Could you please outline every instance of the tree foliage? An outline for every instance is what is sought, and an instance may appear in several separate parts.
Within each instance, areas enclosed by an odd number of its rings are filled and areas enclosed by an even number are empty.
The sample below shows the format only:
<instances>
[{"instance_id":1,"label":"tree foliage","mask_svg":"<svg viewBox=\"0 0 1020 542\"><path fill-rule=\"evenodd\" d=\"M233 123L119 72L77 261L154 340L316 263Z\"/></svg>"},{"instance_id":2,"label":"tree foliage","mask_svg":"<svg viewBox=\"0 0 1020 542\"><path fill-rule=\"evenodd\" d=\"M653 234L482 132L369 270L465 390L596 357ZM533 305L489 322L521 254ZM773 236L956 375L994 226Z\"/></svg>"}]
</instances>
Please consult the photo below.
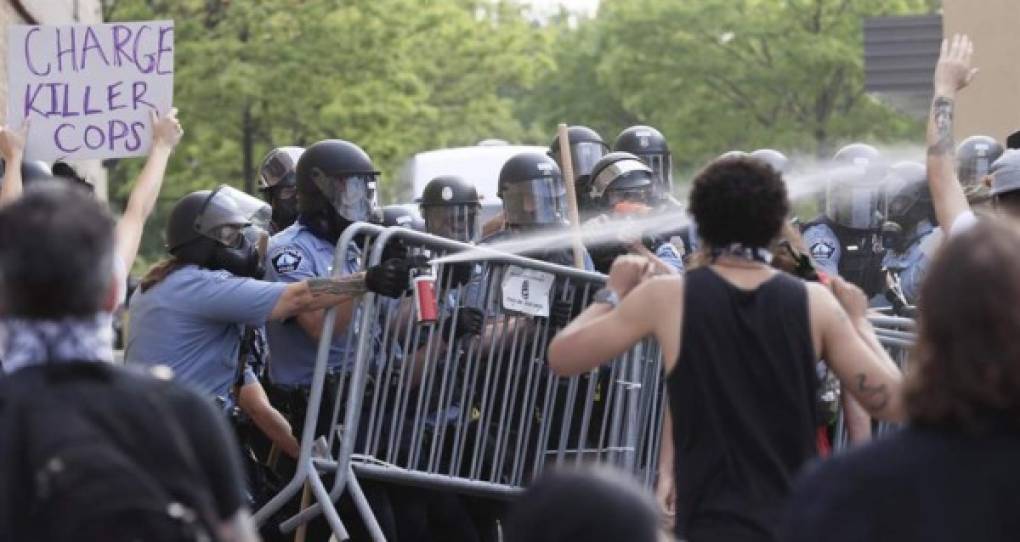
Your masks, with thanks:
<instances>
[{"instance_id":1,"label":"tree foliage","mask_svg":"<svg viewBox=\"0 0 1020 542\"><path fill-rule=\"evenodd\" d=\"M396 175L403 162L420 150L473 144L489 137L530 144L548 144L559 121L592 126L610 142L621 129L639 122L656 126L668 136L680 170L689 170L728 149L766 147L826 155L839 143L852 139L891 141L920 138L919 123L897 114L864 93L861 24L866 16L931 12L936 0L603 0L595 18L577 21L565 14L540 22L517 0L104 0L106 20L175 19L175 99L186 134L171 163L163 197L166 204L189 191L225 183L251 190L259 160L275 145L305 145L330 136L353 140L367 150L382 171L383 201L406 200L409 188L396 185ZM111 172L112 198L123 200L141 161L120 161ZM150 258L158 255L165 203L146 234L145 251Z\"/></svg>"}]
</instances>

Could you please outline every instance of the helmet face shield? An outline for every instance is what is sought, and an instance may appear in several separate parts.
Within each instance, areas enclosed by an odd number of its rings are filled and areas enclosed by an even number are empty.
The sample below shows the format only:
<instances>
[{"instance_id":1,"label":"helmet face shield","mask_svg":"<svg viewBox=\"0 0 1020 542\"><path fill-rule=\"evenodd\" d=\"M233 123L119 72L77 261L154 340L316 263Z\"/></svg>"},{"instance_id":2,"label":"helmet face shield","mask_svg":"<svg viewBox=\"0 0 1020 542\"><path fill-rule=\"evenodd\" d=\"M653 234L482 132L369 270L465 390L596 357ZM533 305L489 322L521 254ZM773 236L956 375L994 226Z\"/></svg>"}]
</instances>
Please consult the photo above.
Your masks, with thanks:
<instances>
[{"instance_id":1,"label":"helmet face shield","mask_svg":"<svg viewBox=\"0 0 1020 542\"><path fill-rule=\"evenodd\" d=\"M863 178L863 169L854 168L857 173L848 175L841 175L831 180L828 187L826 202L826 215L836 223L849 228L860 229L878 229L884 220L885 213L883 192L881 184Z\"/></svg>"},{"instance_id":2,"label":"helmet face shield","mask_svg":"<svg viewBox=\"0 0 1020 542\"><path fill-rule=\"evenodd\" d=\"M610 208L612 208L621 203L627 202L632 203L639 203L647 206L652 203L652 185L640 186L616 188L611 187L606 193L605 197Z\"/></svg>"},{"instance_id":3,"label":"helmet face shield","mask_svg":"<svg viewBox=\"0 0 1020 542\"><path fill-rule=\"evenodd\" d=\"M647 154L638 156L653 170L653 193L657 198L661 198L672 193L673 178L672 177L672 162L670 153L660 154Z\"/></svg>"},{"instance_id":4,"label":"helmet face shield","mask_svg":"<svg viewBox=\"0 0 1020 542\"><path fill-rule=\"evenodd\" d=\"M198 232L228 247L236 247L240 244L241 230L247 226L254 226L265 231L271 217L271 207L263 201L226 185L219 187L209 195L195 221L195 227Z\"/></svg>"},{"instance_id":5,"label":"helmet face shield","mask_svg":"<svg viewBox=\"0 0 1020 542\"><path fill-rule=\"evenodd\" d=\"M583 141L571 145L571 153L573 172L575 177L590 175L595 165L607 152L607 148L603 143L592 141Z\"/></svg>"},{"instance_id":6,"label":"helmet face shield","mask_svg":"<svg viewBox=\"0 0 1020 542\"><path fill-rule=\"evenodd\" d=\"M376 184L376 177L372 174L366 174L346 175L338 177L327 176L317 169L314 172L313 181L337 213L349 222L368 221L374 207Z\"/></svg>"},{"instance_id":7,"label":"helmet face shield","mask_svg":"<svg viewBox=\"0 0 1020 542\"><path fill-rule=\"evenodd\" d=\"M260 190L264 191L279 186L293 186L295 182L295 170L297 162L303 151L300 147L283 147L272 150L264 160L260 168L257 180Z\"/></svg>"},{"instance_id":8,"label":"helmet face shield","mask_svg":"<svg viewBox=\"0 0 1020 542\"><path fill-rule=\"evenodd\" d=\"M563 182L557 177L543 177L522 182L514 183L504 188L502 196L508 224L518 226L532 226L556 224L561 224L565 222L566 191Z\"/></svg>"},{"instance_id":9,"label":"helmet face shield","mask_svg":"<svg viewBox=\"0 0 1020 542\"><path fill-rule=\"evenodd\" d=\"M426 231L431 234L465 243L473 243L477 241L480 235L478 216L480 205L455 205L427 206L422 208L422 212L425 223Z\"/></svg>"}]
</instances>

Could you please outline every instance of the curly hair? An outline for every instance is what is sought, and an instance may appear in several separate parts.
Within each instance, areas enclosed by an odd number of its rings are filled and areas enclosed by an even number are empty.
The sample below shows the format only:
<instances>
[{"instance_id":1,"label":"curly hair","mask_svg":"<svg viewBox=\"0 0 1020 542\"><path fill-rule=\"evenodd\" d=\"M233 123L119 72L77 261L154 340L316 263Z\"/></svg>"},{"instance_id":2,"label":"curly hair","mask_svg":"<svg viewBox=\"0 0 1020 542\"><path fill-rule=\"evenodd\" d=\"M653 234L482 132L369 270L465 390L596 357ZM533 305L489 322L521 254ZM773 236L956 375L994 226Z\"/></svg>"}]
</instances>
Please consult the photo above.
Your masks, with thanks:
<instances>
[{"instance_id":1,"label":"curly hair","mask_svg":"<svg viewBox=\"0 0 1020 542\"><path fill-rule=\"evenodd\" d=\"M1020 428L1020 324L1020 236L1007 224L984 218L979 224L949 241L931 264L920 295L918 337L905 390L905 401L908 414L915 423L953 428L970 433L980 433L1006 424L1015 430Z\"/></svg>"},{"instance_id":2,"label":"curly hair","mask_svg":"<svg viewBox=\"0 0 1020 542\"><path fill-rule=\"evenodd\" d=\"M779 234L783 223L790 210L786 188L780 173L764 162L748 157L734 157L716 160L699 173L695 179L689 199L689 209L697 224L699 237L710 246L721 247L736 243L751 247L767 247Z\"/></svg>"}]
</instances>

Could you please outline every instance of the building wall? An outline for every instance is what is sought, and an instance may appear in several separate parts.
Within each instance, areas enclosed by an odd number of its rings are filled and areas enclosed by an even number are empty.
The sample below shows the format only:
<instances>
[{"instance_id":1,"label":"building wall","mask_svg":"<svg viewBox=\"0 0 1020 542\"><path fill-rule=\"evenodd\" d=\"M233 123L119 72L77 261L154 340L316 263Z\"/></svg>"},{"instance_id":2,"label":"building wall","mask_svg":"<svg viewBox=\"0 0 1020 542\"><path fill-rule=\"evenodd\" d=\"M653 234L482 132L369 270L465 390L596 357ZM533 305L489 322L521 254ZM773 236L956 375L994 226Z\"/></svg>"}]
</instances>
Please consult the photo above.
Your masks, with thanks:
<instances>
[{"instance_id":1,"label":"building wall","mask_svg":"<svg viewBox=\"0 0 1020 542\"><path fill-rule=\"evenodd\" d=\"M102 22L101 0L0 0L0 73L0 99L2 103L0 110L0 119L5 121L8 97L7 56L8 47L7 26L13 24L57 24L77 22L88 23ZM106 171L98 160L70 162L95 188L97 193L103 200L107 198L107 178ZM29 16L28 20L23 15Z\"/></svg>"},{"instance_id":2,"label":"building wall","mask_svg":"<svg viewBox=\"0 0 1020 542\"><path fill-rule=\"evenodd\" d=\"M957 140L976 134L990 135L1003 142L1008 134L1020 129L1020 64L1018 57L1020 50L1020 7L1017 0L943 0L943 20L945 36L949 37L957 33L967 33L975 42L975 64L980 70L974 82L959 96L957 108L956 133Z\"/></svg>"}]
</instances>

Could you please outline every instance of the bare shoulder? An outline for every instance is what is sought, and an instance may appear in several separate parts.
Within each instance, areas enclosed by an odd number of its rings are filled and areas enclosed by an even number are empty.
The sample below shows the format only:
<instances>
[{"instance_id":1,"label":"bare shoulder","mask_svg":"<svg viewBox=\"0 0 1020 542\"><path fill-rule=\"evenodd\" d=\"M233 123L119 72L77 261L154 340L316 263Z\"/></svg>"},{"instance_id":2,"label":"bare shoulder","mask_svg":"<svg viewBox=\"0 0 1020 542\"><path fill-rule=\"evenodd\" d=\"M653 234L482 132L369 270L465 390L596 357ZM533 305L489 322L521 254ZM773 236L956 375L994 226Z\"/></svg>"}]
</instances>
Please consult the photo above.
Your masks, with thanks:
<instances>
[{"instance_id":1,"label":"bare shoulder","mask_svg":"<svg viewBox=\"0 0 1020 542\"><path fill-rule=\"evenodd\" d=\"M675 303L679 296L683 296L684 282L682 275L658 275L643 282L638 288L642 291L643 297L654 302L667 302L671 304Z\"/></svg>"}]
</instances>

